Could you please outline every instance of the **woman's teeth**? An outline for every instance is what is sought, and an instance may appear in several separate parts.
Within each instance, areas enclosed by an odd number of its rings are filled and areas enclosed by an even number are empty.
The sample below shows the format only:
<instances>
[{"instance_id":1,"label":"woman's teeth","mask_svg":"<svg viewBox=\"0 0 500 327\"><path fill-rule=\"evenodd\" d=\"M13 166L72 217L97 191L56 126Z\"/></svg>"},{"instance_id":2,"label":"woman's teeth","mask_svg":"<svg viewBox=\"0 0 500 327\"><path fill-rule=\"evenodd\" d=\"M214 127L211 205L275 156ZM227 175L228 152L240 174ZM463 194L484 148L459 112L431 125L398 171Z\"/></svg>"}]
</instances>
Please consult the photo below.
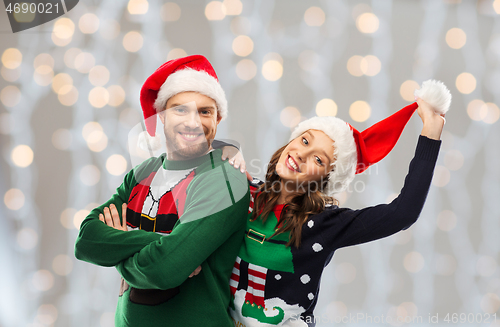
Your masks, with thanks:
<instances>
[{"instance_id":1,"label":"woman's teeth","mask_svg":"<svg viewBox=\"0 0 500 327\"><path fill-rule=\"evenodd\" d=\"M289 165L297 171L298 171L298 167L297 166L291 157L288 158Z\"/></svg>"}]
</instances>

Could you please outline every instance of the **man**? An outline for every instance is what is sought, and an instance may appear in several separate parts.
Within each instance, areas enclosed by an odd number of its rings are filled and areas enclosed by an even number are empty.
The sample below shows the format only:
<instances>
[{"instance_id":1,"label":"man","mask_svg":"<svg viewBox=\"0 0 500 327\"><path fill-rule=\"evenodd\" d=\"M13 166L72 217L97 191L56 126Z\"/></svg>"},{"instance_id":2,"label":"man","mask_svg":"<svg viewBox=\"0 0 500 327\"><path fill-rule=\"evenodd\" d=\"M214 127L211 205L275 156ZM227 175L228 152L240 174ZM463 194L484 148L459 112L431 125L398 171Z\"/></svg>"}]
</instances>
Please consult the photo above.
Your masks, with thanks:
<instances>
[{"instance_id":1,"label":"man","mask_svg":"<svg viewBox=\"0 0 500 327\"><path fill-rule=\"evenodd\" d=\"M236 255L242 242L249 201L249 191L246 177L221 159L221 150L212 151L212 142L219 123L227 114L227 102L214 70L206 58L196 55L169 61L156 70L146 81L141 91L141 103L149 136L156 136L156 114L163 123L167 149L166 155L147 160L128 173L112 198L101 206L94 209L82 223L75 247L75 255L78 259L103 266L115 266L123 278L115 319L115 326L233 326L227 310L230 297L229 280ZM103 223L104 219L110 224L110 208L114 216L120 215L123 207L130 231L117 230Z\"/></svg>"}]
</instances>

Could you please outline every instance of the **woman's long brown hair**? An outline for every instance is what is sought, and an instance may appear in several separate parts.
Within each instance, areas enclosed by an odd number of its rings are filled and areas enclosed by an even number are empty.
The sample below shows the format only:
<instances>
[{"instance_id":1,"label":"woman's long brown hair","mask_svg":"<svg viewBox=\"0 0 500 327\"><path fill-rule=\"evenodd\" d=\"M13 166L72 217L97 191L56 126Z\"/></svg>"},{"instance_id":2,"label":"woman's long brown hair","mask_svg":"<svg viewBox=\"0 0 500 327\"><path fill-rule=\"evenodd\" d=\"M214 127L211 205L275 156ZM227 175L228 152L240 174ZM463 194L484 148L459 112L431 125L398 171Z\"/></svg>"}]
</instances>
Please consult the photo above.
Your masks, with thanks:
<instances>
[{"instance_id":1,"label":"woman's long brown hair","mask_svg":"<svg viewBox=\"0 0 500 327\"><path fill-rule=\"evenodd\" d=\"M331 197L326 196L322 191L328 180L324 179L320 184L318 188L318 183L308 184L304 193L293 196L290 202L286 203L282 211L280 221L278 228L271 237L289 231L290 237L287 246L293 245L299 248L301 241L301 235L302 227L310 215L318 213L324 210L325 204L338 204L337 200ZM281 189L285 184L276 171L276 166L281 155L287 144L276 151L273 155L268 166L264 184L261 185L257 191L257 196L254 202L254 206L251 221L255 220L260 216L264 223L277 203L281 193Z\"/></svg>"}]
</instances>

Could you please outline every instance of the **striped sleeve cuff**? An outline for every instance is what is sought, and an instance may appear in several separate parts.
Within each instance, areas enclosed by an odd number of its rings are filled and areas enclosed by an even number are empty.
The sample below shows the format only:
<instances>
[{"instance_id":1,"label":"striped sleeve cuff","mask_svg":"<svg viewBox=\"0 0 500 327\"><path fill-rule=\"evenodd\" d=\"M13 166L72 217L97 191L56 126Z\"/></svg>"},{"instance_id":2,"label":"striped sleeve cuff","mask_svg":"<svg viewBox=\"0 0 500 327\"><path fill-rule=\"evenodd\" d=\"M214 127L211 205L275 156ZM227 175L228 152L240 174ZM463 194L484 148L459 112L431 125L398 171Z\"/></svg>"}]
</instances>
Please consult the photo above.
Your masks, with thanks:
<instances>
[{"instance_id":1,"label":"striped sleeve cuff","mask_svg":"<svg viewBox=\"0 0 500 327\"><path fill-rule=\"evenodd\" d=\"M422 159L428 161L436 161L438 156L440 147L442 142L441 140L437 140L431 139L425 136L420 135L418 141L415 154L415 158Z\"/></svg>"}]
</instances>

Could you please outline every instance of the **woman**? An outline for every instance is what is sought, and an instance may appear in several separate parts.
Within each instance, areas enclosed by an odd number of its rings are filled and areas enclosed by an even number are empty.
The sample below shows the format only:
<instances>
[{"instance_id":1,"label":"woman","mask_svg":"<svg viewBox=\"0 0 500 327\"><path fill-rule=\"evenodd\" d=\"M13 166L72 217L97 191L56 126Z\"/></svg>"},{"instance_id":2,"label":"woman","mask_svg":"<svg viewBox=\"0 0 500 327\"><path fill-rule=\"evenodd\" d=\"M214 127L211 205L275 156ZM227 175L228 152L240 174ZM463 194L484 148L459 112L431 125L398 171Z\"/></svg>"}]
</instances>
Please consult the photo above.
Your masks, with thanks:
<instances>
[{"instance_id":1,"label":"woman","mask_svg":"<svg viewBox=\"0 0 500 327\"><path fill-rule=\"evenodd\" d=\"M251 185L252 197L245 239L236 261L230 283L233 300L230 305L230 311L236 326L314 326L313 310L317 302L321 274L337 249L386 237L408 227L416 221L422 209L431 181L440 146L440 137L444 122L444 112L448 109L441 110L441 115L432 110L439 106L439 101L427 96L434 108L422 99L418 99L418 113L423 122L423 129L403 188L399 196L389 204L383 204L358 210L338 207L338 203L332 196L346 189L356 173L362 172L370 165L382 159L392 148L417 105L414 103L368 129L361 134L337 117L316 117L300 123L292 134L291 141L274 153L270 161L264 183ZM451 97L445 87L444 96L448 107ZM420 94L424 99L428 93L424 86Z\"/></svg>"}]
</instances>

